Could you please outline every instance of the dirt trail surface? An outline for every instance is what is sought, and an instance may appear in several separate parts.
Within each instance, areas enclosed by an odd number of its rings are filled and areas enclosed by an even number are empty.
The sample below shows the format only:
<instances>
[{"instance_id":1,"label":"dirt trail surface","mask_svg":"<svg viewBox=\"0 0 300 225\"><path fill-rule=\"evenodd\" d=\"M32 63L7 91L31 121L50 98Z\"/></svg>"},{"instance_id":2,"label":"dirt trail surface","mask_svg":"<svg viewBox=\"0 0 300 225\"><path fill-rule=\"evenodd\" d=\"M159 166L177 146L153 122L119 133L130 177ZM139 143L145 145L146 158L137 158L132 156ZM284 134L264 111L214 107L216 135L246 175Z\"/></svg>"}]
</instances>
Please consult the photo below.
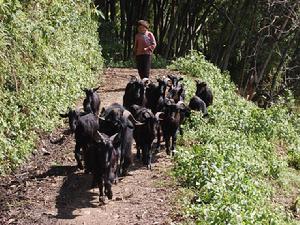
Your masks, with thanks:
<instances>
[{"instance_id":1,"label":"dirt trail surface","mask_svg":"<svg viewBox=\"0 0 300 225\"><path fill-rule=\"evenodd\" d=\"M136 160L131 168L130 175L123 178L117 185L113 185L113 200L109 201L104 205L100 205L98 200L99 192L97 188L91 190L91 175L87 175L76 169L73 153L75 143L73 135L67 133L67 123L65 127L59 128L51 134L43 135L31 157L13 174L0 178L0 224L58 224L62 225L69 224L104 224L119 224L175 224L178 218L174 204L177 190L172 180L168 174L172 165L171 159L162 151L154 157L153 170L148 170ZM138 75L135 69L111 69L106 70L101 82L100 95L102 103L101 107L109 105L114 102L122 103L124 89L131 75ZM167 70L151 70L151 78L172 73ZM135 147L132 152L136 152ZM80 106L81 100L77 105Z\"/></svg>"}]
</instances>

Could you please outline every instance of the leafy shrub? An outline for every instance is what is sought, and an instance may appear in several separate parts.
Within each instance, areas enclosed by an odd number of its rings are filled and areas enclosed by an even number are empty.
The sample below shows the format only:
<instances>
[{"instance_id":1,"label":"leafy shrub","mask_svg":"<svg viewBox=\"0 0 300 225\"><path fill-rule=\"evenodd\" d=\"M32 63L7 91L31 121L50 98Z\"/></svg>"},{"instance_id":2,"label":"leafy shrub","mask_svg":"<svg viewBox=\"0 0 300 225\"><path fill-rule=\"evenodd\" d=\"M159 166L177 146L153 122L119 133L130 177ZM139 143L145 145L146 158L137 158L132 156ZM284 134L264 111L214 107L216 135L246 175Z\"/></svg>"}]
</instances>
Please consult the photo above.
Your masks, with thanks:
<instances>
[{"instance_id":1,"label":"leafy shrub","mask_svg":"<svg viewBox=\"0 0 300 225\"><path fill-rule=\"evenodd\" d=\"M185 58L181 58L174 61L170 68L178 70L188 75L186 84L188 91L187 96L191 97L195 90L195 84L190 77L206 81L213 91L214 95L214 104L208 108L209 118L203 119L201 113L193 112L190 118L184 126L185 131L183 136L178 141L180 146L176 155L174 173L182 185L193 190L196 198L190 203L186 213L196 220L196 224L283 224L290 223L291 219L287 217L279 206L274 207L271 201L273 190L268 180L277 179L286 163L277 157L276 142L283 142L293 158L298 163L300 159L295 150L299 144L299 132L294 125L297 117L283 105L277 105L265 110L258 108L252 103L247 101L236 94L235 86L231 82L227 73L222 74L220 70L205 60L201 54L193 52Z\"/></svg>"},{"instance_id":2,"label":"leafy shrub","mask_svg":"<svg viewBox=\"0 0 300 225\"><path fill-rule=\"evenodd\" d=\"M160 55L154 54L152 58L152 68L165 68L171 63L166 59L162 58Z\"/></svg>"},{"instance_id":3,"label":"leafy shrub","mask_svg":"<svg viewBox=\"0 0 300 225\"><path fill-rule=\"evenodd\" d=\"M0 85L0 174L9 171L22 161L34 147L35 140L40 132L49 131L59 122L58 113L66 110L66 106L74 103L81 93L80 88L93 85L97 78L95 75L102 67L103 62L98 44L97 26L95 11L91 6L91 1L81 1L61 0L53 1L47 0L11 1L5 0L0 3L0 68L1 72Z\"/></svg>"},{"instance_id":4,"label":"leafy shrub","mask_svg":"<svg viewBox=\"0 0 300 225\"><path fill-rule=\"evenodd\" d=\"M300 149L295 149L295 148L291 150L290 151L288 157L288 161L289 165L293 167L298 170L300 170Z\"/></svg>"}]
</instances>

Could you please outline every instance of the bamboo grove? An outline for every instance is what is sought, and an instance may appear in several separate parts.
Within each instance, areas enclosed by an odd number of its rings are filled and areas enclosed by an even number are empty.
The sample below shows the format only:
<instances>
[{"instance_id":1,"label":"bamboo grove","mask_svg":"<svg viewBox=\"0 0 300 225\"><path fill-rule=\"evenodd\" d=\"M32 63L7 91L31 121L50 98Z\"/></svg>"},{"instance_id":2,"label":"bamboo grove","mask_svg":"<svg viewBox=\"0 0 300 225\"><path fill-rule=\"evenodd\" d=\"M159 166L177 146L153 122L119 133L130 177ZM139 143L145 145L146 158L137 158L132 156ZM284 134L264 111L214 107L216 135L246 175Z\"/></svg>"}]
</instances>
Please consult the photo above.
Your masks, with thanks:
<instances>
[{"instance_id":1,"label":"bamboo grove","mask_svg":"<svg viewBox=\"0 0 300 225\"><path fill-rule=\"evenodd\" d=\"M136 31L136 20L145 19L150 22L152 30L158 41L157 54L166 59L172 59L186 55L191 50L201 51L207 59L224 71L228 70L231 74L231 78L238 86L242 95L246 95L251 84L253 89L262 88L270 93L275 93L282 85L292 88L299 97L300 93L300 55L299 49L300 35L299 26L300 22L299 1L295 0L183 0L119 0L95 0L95 4L102 14L102 24L109 24L109 35L105 36L111 41L113 36L120 50L117 55L124 60L131 59L133 39Z\"/></svg>"}]
</instances>

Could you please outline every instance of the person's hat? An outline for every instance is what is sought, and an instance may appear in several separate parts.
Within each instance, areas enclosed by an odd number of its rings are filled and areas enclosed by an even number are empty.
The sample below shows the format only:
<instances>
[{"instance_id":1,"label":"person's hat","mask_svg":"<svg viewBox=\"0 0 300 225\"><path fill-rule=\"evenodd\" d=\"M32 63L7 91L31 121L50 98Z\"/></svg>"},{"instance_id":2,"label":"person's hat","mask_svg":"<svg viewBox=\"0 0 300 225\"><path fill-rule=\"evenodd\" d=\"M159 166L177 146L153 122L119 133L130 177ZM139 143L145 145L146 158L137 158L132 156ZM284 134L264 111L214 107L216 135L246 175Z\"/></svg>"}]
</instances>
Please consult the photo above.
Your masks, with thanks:
<instances>
[{"instance_id":1,"label":"person's hat","mask_svg":"<svg viewBox=\"0 0 300 225\"><path fill-rule=\"evenodd\" d=\"M143 26L148 29L149 29L149 25L147 21L143 20L139 20L137 23L138 26Z\"/></svg>"}]
</instances>

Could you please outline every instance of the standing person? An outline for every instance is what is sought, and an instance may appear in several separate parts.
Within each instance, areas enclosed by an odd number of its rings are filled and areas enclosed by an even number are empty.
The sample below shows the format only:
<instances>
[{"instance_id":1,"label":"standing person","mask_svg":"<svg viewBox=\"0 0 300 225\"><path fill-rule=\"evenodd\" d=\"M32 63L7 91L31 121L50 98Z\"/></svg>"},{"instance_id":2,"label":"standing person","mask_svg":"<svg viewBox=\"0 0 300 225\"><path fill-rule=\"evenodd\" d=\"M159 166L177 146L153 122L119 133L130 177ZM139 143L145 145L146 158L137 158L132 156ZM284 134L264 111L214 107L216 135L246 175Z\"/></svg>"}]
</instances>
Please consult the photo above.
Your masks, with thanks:
<instances>
[{"instance_id":1,"label":"standing person","mask_svg":"<svg viewBox=\"0 0 300 225\"><path fill-rule=\"evenodd\" d=\"M135 36L135 39L133 52L135 56L138 72L141 79L145 78L149 78L149 74L151 66L151 57L154 50L156 46L156 41L154 36L152 32L148 31L149 27L149 25L147 21L143 20L138 20L137 25L138 32Z\"/></svg>"}]
</instances>

